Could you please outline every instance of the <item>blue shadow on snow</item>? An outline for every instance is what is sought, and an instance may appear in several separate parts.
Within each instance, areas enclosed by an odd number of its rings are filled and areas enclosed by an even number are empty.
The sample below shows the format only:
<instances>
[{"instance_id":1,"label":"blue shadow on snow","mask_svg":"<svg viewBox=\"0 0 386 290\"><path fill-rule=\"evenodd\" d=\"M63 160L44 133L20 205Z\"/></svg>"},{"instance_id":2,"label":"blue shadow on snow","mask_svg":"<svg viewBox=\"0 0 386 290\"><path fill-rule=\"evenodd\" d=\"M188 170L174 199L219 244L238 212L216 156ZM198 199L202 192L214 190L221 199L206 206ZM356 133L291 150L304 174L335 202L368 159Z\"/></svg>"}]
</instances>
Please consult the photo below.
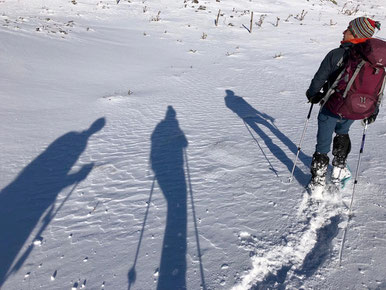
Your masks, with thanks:
<instances>
[{"instance_id":1,"label":"blue shadow on snow","mask_svg":"<svg viewBox=\"0 0 386 290\"><path fill-rule=\"evenodd\" d=\"M151 152L150 156L151 166L158 184L167 202L167 217L162 249L157 290L176 289L186 289L186 273L187 265L186 261L187 245L187 207L188 189L186 180L188 179L194 219L195 217L192 188L190 180L190 176L186 151L188 142L176 119L176 112L172 106L168 106L165 118L155 128L151 136ZM206 289L201 260L201 256L196 223L195 225L197 246L200 265L202 285L203 289ZM184 164L186 165L187 171L187 176L185 175Z\"/></svg>"},{"instance_id":2,"label":"blue shadow on snow","mask_svg":"<svg viewBox=\"0 0 386 290\"><path fill-rule=\"evenodd\" d=\"M275 144L272 139L260 128L263 126L270 130L274 135L278 139L294 154L294 159L298 151L298 147L274 125L274 118L253 108L250 104L241 97L234 94L233 90L226 90L225 103L227 107L235 113L243 120L245 125L249 132L256 142L269 165L269 169L275 173L278 177L277 171L272 164L262 148L258 140L255 138L250 129L252 129L262 140L275 157L283 163L291 173L293 165L293 162L278 145ZM310 178L308 174L303 173L299 168L295 169L294 176L302 186L306 186ZM308 167L311 162L311 158L300 151L299 160Z\"/></svg>"},{"instance_id":3,"label":"blue shadow on snow","mask_svg":"<svg viewBox=\"0 0 386 290\"><path fill-rule=\"evenodd\" d=\"M159 186L167 202L167 217L162 249L157 289L186 289L186 280L185 282L186 270L187 234L187 187L184 169L184 150L188 146L188 142L183 132L179 127L175 110L169 105L165 118L156 127L151 136L151 153L150 157L152 169Z\"/></svg>"},{"instance_id":4,"label":"blue shadow on snow","mask_svg":"<svg viewBox=\"0 0 386 290\"><path fill-rule=\"evenodd\" d=\"M307 254L307 255L303 262L302 268L295 272L297 274L304 275L307 277L311 277L324 263L330 256L332 252L332 243L333 239L337 236L339 232L339 228L338 226L341 221L341 215L337 215L330 218L330 222L322 228L318 230L317 235L317 242L311 252Z\"/></svg>"},{"instance_id":5,"label":"blue shadow on snow","mask_svg":"<svg viewBox=\"0 0 386 290\"><path fill-rule=\"evenodd\" d=\"M70 173L73 166L86 148L89 137L103 128L105 124L105 118L99 118L88 129L81 132L70 132L60 137L48 146L45 150L23 169L13 182L0 191L0 228L1 232L0 239L0 288L11 274L17 272L28 258L33 249L33 244L29 245L25 252L21 253L23 246L36 226L40 227L34 239L42 240L41 235L79 183L87 177L94 165L93 163L83 165L78 172ZM58 209L55 209L55 202L58 195L65 187L70 187L69 193ZM42 215L47 212L43 218Z\"/></svg>"}]
</instances>

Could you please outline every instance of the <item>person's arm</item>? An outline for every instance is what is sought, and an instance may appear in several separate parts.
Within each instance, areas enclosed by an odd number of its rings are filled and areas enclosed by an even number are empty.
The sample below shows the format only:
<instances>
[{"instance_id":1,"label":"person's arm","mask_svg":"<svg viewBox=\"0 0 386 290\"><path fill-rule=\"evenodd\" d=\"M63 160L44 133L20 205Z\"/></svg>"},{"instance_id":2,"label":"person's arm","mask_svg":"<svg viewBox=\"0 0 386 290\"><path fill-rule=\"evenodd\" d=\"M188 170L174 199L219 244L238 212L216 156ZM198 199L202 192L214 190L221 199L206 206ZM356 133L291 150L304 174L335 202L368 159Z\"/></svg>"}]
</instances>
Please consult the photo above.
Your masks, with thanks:
<instances>
[{"instance_id":1,"label":"person's arm","mask_svg":"<svg viewBox=\"0 0 386 290\"><path fill-rule=\"evenodd\" d=\"M339 67L340 60L342 59L344 52L344 48L339 48L333 50L329 52L323 60L319 68L311 82L310 86L306 93L307 98L311 100L312 98L316 97L321 96L320 92L322 88L329 79L330 77Z\"/></svg>"}]
</instances>

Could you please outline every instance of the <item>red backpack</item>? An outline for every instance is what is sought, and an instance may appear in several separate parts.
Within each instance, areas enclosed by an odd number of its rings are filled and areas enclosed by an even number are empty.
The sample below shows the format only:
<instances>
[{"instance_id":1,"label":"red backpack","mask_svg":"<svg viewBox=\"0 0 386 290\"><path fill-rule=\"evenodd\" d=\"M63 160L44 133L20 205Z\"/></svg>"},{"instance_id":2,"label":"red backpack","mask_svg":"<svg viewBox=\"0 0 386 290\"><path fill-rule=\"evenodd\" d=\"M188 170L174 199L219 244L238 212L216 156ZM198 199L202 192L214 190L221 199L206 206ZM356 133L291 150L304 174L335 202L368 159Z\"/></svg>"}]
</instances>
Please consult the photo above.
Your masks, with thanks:
<instances>
[{"instance_id":1,"label":"red backpack","mask_svg":"<svg viewBox=\"0 0 386 290\"><path fill-rule=\"evenodd\" d=\"M376 106L380 104L386 79L386 74L385 70L386 62L386 42L379 39L371 38L365 42L354 45L351 49L347 60L342 71L328 92L323 100L326 101L325 106L332 112L343 118L354 120L364 119L370 116L374 113Z\"/></svg>"}]
</instances>

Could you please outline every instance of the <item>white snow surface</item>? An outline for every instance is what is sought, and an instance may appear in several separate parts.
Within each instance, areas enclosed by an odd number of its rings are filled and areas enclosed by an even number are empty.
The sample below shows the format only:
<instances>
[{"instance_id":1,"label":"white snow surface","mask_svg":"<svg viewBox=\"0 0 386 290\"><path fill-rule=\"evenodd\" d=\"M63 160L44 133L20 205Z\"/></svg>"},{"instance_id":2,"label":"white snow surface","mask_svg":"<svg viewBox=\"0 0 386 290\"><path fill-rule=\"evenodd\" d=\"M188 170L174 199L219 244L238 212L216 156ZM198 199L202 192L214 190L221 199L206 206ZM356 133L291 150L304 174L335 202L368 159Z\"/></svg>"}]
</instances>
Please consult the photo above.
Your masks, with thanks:
<instances>
[{"instance_id":1,"label":"white snow surface","mask_svg":"<svg viewBox=\"0 0 386 290\"><path fill-rule=\"evenodd\" d=\"M0 289L30 289L386 289L386 232L385 167L386 115L382 107L377 121L368 128L348 232L340 268L338 257L353 187L353 181L338 196L326 192L312 199L304 189L310 177L309 168L315 144L317 107L313 109L292 184L287 183L309 108L304 94L325 53L338 46L349 21L358 16L370 16L386 25L386 4L384 0L329 1L325 0L222 0L218 1L122 0L118 3L108 0L0 0L0 190ZM363 130L360 122L355 122L351 130L352 151L348 161L354 174L359 154ZM253 30L249 33L251 11L254 11ZM376 37L386 37L385 28ZM219 22L214 25L220 8Z\"/></svg>"}]
</instances>

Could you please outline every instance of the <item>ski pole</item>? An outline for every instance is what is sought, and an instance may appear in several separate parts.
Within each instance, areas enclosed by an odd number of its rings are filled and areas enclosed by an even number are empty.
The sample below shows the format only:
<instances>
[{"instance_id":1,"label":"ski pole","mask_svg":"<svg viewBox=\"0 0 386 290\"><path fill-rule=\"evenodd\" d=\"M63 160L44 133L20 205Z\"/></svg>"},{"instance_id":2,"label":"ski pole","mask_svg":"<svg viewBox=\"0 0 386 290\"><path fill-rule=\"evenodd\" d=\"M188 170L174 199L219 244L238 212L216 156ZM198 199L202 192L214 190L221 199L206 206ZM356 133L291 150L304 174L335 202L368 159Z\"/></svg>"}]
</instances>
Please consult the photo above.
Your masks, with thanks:
<instances>
[{"instance_id":1,"label":"ski pole","mask_svg":"<svg viewBox=\"0 0 386 290\"><path fill-rule=\"evenodd\" d=\"M366 132L368 125L368 123L366 119L365 121L365 126L363 130L363 134L362 139L360 151L356 169L354 183L352 191L351 199L349 209L348 218L346 226L344 230L343 236L339 253L339 266L341 266L341 262L342 258L344 245L347 233L349 227L349 223L351 219L352 215L352 208L354 197L356 185L358 182L359 169L361 161L361 157L364 150L364 146L365 142Z\"/></svg>"},{"instance_id":2,"label":"ski pole","mask_svg":"<svg viewBox=\"0 0 386 290\"><path fill-rule=\"evenodd\" d=\"M296 167L296 165L301 148L305 134L309 121L313 107L314 104L312 102L306 119L306 120L301 137L297 150L297 152L293 167L291 173L290 177L289 178L289 183L291 183L293 179L294 173L294 171Z\"/></svg>"}]
</instances>

